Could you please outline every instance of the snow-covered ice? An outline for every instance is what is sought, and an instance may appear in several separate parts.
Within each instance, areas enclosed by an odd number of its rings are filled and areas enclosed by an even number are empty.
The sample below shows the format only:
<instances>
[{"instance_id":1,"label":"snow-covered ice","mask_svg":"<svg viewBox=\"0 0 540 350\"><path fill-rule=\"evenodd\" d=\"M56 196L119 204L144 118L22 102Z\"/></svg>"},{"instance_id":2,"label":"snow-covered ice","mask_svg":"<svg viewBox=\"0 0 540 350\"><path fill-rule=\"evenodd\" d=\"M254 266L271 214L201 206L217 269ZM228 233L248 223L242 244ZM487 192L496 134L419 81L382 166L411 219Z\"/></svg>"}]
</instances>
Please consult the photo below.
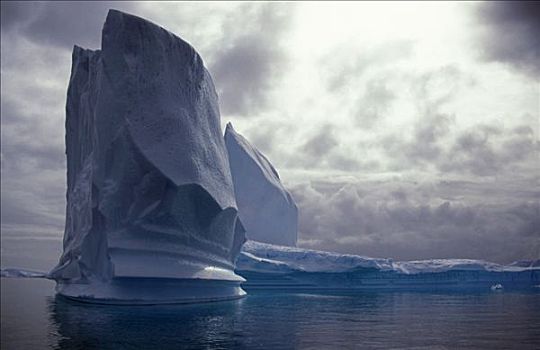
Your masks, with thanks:
<instances>
[{"instance_id":1,"label":"snow-covered ice","mask_svg":"<svg viewBox=\"0 0 540 350\"><path fill-rule=\"evenodd\" d=\"M4 268L0 270L0 277L7 278L46 278L47 274L44 272L32 270L25 269L11 268Z\"/></svg>"},{"instance_id":2,"label":"snow-covered ice","mask_svg":"<svg viewBox=\"0 0 540 350\"><path fill-rule=\"evenodd\" d=\"M416 261L394 261L390 259L379 259L347 254L343 254L267 244L251 241L247 241L237 261L237 272L248 281L243 285L247 288L296 289L412 289L455 288L482 288L487 290L494 284L504 283L505 287L514 288L531 288L540 283L540 268L538 261L522 262L518 264L502 265L479 260L461 259L439 259Z\"/></svg>"},{"instance_id":3,"label":"snow-covered ice","mask_svg":"<svg viewBox=\"0 0 540 350\"><path fill-rule=\"evenodd\" d=\"M233 128L232 124L228 122L224 137L228 153L240 217L246 229L247 238L260 242L290 246L296 246L297 240L298 209L291 195L282 184L277 171L266 157Z\"/></svg>"},{"instance_id":4,"label":"snow-covered ice","mask_svg":"<svg viewBox=\"0 0 540 350\"><path fill-rule=\"evenodd\" d=\"M93 51L75 46L66 109L67 203L64 250L59 263L49 274L58 281L57 292L70 296L100 299L115 299L120 302L139 301L153 295L143 290L172 286L169 290L153 296L161 301L197 298L203 299L240 297L244 293L238 285L243 279L234 273L234 263L245 239L245 230L239 220L227 153L222 135L217 97L212 80L199 55L188 43L162 28L143 19L110 9L102 33L102 49ZM175 283L156 282L152 285L149 281L171 281ZM132 288L138 280L140 288ZM179 287L183 294L174 294ZM172 284L183 282L181 287Z\"/></svg>"},{"instance_id":5,"label":"snow-covered ice","mask_svg":"<svg viewBox=\"0 0 540 350\"><path fill-rule=\"evenodd\" d=\"M237 261L237 270L244 270L259 271L263 272L275 269L283 271L324 272L344 272L358 268L371 268L385 270L389 270L393 268L391 259L377 259L355 255L328 252L268 244L248 240L244 245L242 252Z\"/></svg>"}]
</instances>

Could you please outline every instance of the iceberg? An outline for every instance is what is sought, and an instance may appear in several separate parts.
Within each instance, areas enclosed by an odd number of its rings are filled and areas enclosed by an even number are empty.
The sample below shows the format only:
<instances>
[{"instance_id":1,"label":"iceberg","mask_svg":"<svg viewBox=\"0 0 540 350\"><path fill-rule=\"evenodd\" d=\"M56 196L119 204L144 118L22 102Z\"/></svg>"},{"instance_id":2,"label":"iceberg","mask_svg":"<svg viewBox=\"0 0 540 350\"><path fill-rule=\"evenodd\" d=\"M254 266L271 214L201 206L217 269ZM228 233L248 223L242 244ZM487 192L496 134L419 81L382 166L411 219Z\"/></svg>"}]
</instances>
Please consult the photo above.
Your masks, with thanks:
<instances>
[{"instance_id":1,"label":"iceberg","mask_svg":"<svg viewBox=\"0 0 540 350\"><path fill-rule=\"evenodd\" d=\"M238 206L240 218L246 229L246 237L251 240L266 243L287 246L296 246L297 241L298 209L291 195L284 187L276 170L265 156L253 146L241 135L235 131L231 123L227 123L224 138L229 157L236 199Z\"/></svg>"},{"instance_id":2,"label":"iceberg","mask_svg":"<svg viewBox=\"0 0 540 350\"><path fill-rule=\"evenodd\" d=\"M73 50L71 76L68 87L66 113L67 197L66 220L62 255L58 264L48 275L57 281L56 291L61 295L86 301L105 303L145 304L218 300L237 298L245 295L239 284L244 280L234 272L235 261L245 240L245 230L239 219L227 152L222 135L217 95L211 77L198 53L186 42L164 29L144 19L110 9L103 28L101 50L89 50L75 46Z\"/></svg>"},{"instance_id":3,"label":"iceberg","mask_svg":"<svg viewBox=\"0 0 540 350\"><path fill-rule=\"evenodd\" d=\"M524 262L501 265L480 260L460 259L441 259L399 262L391 259L379 259L347 254L343 254L267 244L251 241L244 244L236 265L236 271L247 280L242 286L247 290L269 289L274 290L402 290L465 289L490 290L493 285L504 285L504 289L526 289L537 290L536 286L540 285L540 266L539 261Z\"/></svg>"},{"instance_id":4,"label":"iceberg","mask_svg":"<svg viewBox=\"0 0 540 350\"><path fill-rule=\"evenodd\" d=\"M47 274L43 272L39 271L25 269L15 268L4 268L0 269L0 277L5 278L47 278Z\"/></svg>"}]
</instances>

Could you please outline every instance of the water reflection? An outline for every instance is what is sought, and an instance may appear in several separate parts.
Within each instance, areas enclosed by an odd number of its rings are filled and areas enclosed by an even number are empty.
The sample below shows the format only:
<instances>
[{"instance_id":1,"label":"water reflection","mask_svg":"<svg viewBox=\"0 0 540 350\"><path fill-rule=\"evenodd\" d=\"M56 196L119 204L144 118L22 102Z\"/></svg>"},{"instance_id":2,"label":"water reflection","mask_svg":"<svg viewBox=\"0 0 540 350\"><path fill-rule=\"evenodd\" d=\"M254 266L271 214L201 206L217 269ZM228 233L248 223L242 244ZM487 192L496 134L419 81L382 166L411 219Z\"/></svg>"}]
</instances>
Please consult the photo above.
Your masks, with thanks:
<instances>
[{"instance_id":1,"label":"water reflection","mask_svg":"<svg viewBox=\"0 0 540 350\"><path fill-rule=\"evenodd\" d=\"M203 348L207 347L216 348L237 348L242 347L242 339L236 336L235 325L236 314L241 314L243 300L199 305L173 305L151 306L113 306L84 304L68 300L57 295L49 304L51 321L58 326L58 349L111 349L190 348Z\"/></svg>"},{"instance_id":2,"label":"water reflection","mask_svg":"<svg viewBox=\"0 0 540 350\"><path fill-rule=\"evenodd\" d=\"M433 293L291 293L251 292L247 298L235 301L194 305L136 306L104 306L78 303L59 297L50 298L48 304L49 321L53 329L49 334L49 342L59 349L259 349L356 348L380 349L397 348L454 348L467 349L490 348L511 348L518 344L521 349L533 349L540 341L540 294L484 293L479 294Z\"/></svg>"},{"instance_id":3,"label":"water reflection","mask_svg":"<svg viewBox=\"0 0 540 350\"><path fill-rule=\"evenodd\" d=\"M192 305L128 306L93 305L75 302L59 296L49 299L48 307L51 323L56 326L56 331L49 333L50 343L54 343L58 349L149 349L153 348L168 349L192 349L209 348L258 349L278 348L283 349L337 344L354 340L362 343L363 333L358 331L371 321L359 317L359 313L370 315L380 314L381 309L392 309L392 295L383 296L377 294L355 295L335 293L317 294L297 294L251 293L247 298L235 301Z\"/></svg>"}]
</instances>

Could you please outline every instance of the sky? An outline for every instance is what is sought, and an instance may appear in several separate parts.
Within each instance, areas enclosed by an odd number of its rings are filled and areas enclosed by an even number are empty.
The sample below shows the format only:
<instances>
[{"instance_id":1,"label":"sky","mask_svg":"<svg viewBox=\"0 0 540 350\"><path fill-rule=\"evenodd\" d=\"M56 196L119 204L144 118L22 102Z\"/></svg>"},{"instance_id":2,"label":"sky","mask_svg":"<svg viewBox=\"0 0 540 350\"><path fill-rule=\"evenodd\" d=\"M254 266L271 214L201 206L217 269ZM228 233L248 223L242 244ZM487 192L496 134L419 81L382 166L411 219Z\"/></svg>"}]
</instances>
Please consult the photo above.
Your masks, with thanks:
<instances>
[{"instance_id":1,"label":"sky","mask_svg":"<svg viewBox=\"0 0 540 350\"><path fill-rule=\"evenodd\" d=\"M218 92L223 126L229 121L271 160L299 206L299 247L405 260L440 258L470 258L506 263L516 260L540 258L540 19L540 6L533 2L379 2L312 3L250 2L1 2L1 235L26 239L61 239L64 225L66 180L65 135L65 105L73 45L99 49L101 28L110 7L149 19L188 41L201 55L212 76Z\"/></svg>"}]
</instances>

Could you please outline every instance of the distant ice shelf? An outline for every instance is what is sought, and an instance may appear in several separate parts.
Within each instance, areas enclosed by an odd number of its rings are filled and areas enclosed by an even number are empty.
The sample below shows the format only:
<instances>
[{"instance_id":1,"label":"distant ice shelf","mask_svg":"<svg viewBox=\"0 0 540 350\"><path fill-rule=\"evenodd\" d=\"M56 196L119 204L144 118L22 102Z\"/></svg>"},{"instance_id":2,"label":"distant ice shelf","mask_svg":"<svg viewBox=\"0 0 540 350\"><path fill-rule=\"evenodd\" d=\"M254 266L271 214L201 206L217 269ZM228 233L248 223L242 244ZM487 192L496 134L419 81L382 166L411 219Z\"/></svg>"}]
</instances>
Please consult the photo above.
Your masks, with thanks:
<instances>
[{"instance_id":1,"label":"distant ice shelf","mask_svg":"<svg viewBox=\"0 0 540 350\"><path fill-rule=\"evenodd\" d=\"M502 265L479 260L459 259L441 259L414 261L394 261L390 259L379 259L360 256L265 244L252 241L247 241L237 261L237 273L247 280L243 285L246 290L257 289L285 290L294 289L336 289L359 290L412 290L435 289L478 289L489 290L494 285L500 285L507 289L534 288L540 284L540 260Z\"/></svg>"},{"instance_id":2,"label":"distant ice shelf","mask_svg":"<svg viewBox=\"0 0 540 350\"><path fill-rule=\"evenodd\" d=\"M7 278L47 278L48 274L45 272L38 271L25 269L11 268L2 268L0 271L0 277Z\"/></svg>"}]
</instances>

